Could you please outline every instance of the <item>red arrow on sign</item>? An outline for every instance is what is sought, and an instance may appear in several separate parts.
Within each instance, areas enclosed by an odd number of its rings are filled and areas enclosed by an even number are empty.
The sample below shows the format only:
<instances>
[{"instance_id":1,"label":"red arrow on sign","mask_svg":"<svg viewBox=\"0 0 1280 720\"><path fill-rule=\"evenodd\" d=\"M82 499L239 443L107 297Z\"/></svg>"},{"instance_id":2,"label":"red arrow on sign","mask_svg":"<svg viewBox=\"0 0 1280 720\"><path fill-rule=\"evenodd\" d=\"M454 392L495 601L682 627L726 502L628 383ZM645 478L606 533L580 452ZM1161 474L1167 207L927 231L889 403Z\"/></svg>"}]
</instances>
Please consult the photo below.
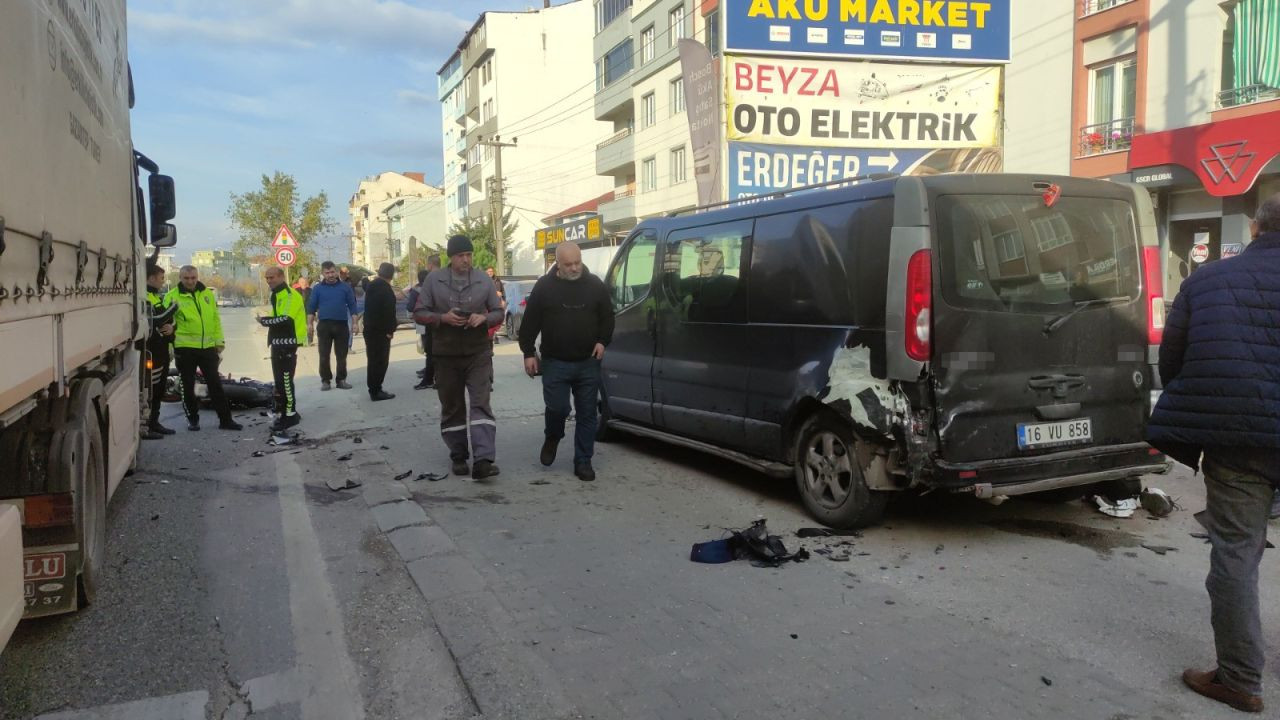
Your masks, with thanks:
<instances>
[{"instance_id":1,"label":"red arrow on sign","mask_svg":"<svg viewBox=\"0 0 1280 720\"><path fill-rule=\"evenodd\" d=\"M297 247L298 243L286 224L282 224L279 229L271 245L273 248L292 247Z\"/></svg>"}]
</instances>

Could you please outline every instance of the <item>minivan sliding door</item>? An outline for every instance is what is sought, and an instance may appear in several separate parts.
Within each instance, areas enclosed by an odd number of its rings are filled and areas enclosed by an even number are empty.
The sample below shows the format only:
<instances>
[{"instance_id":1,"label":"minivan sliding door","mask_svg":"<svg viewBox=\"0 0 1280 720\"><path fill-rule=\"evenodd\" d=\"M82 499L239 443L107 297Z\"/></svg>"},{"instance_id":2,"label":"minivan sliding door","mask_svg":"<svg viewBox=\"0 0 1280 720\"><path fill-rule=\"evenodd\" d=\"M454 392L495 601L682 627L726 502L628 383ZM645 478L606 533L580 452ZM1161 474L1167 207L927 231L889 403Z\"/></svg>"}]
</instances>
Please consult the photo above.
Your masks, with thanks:
<instances>
[{"instance_id":1,"label":"minivan sliding door","mask_svg":"<svg viewBox=\"0 0 1280 720\"><path fill-rule=\"evenodd\" d=\"M746 273L753 221L745 220L670 232L663 244L659 281L658 345L654 379L655 419L665 430L727 447L742 448L748 382L754 349L748 346Z\"/></svg>"},{"instance_id":2,"label":"minivan sliding door","mask_svg":"<svg viewBox=\"0 0 1280 720\"><path fill-rule=\"evenodd\" d=\"M618 253L608 273L607 282L615 314L615 327L612 341L606 351L602 367L604 388L609 404L609 411L614 418L649 424L654 422L652 407L653 399L652 379L656 336L656 313L651 285L654 277L657 240L653 230L644 230L631 237Z\"/></svg>"}]
</instances>

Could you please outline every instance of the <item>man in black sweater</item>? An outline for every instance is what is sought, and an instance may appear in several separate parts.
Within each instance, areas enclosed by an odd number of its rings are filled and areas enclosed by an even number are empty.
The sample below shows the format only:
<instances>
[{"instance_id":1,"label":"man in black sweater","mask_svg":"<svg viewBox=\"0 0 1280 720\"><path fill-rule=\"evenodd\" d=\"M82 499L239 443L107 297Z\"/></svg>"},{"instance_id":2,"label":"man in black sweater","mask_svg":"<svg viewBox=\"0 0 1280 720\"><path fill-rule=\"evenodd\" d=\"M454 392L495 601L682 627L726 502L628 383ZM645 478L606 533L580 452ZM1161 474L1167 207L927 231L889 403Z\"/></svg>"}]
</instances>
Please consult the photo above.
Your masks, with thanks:
<instances>
[{"instance_id":1,"label":"man in black sweater","mask_svg":"<svg viewBox=\"0 0 1280 720\"><path fill-rule=\"evenodd\" d=\"M379 268L377 278L370 282L366 291L363 334L367 355L367 384L371 400L380 401L395 398L394 394L385 392L382 387L388 367L391 341L397 326L395 291L389 283L395 274L395 266L390 263L382 263Z\"/></svg>"},{"instance_id":2,"label":"man in black sweater","mask_svg":"<svg viewBox=\"0 0 1280 720\"><path fill-rule=\"evenodd\" d=\"M572 393L576 422L574 452L574 472L582 481L592 481L596 477L591 463L598 423L598 404L601 359L614 331L614 315L610 295L604 283L584 268L580 249L575 243L565 242L557 247L555 269L538 280L528 298L518 340L525 358L525 369L530 378L542 373L545 408L545 438L539 460L548 467L554 462L559 442L564 437ZM540 361L534 345L540 334L542 338Z\"/></svg>"}]
</instances>

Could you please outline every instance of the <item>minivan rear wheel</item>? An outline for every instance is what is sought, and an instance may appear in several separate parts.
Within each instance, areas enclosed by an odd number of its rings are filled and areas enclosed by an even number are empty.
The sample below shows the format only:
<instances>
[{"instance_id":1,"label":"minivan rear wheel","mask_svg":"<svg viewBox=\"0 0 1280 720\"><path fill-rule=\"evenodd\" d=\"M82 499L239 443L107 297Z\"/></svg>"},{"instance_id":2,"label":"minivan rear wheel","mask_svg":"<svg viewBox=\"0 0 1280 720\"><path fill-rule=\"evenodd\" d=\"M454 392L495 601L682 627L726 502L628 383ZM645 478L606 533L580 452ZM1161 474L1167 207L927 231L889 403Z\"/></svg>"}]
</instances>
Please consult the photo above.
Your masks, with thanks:
<instances>
[{"instance_id":1,"label":"minivan rear wheel","mask_svg":"<svg viewBox=\"0 0 1280 720\"><path fill-rule=\"evenodd\" d=\"M825 414L811 416L803 425L798 435L795 471L797 486L806 509L815 519L830 527L844 529L864 527L878 522L883 515L889 494L872 490L866 484L855 450L857 439L848 425Z\"/></svg>"}]
</instances>

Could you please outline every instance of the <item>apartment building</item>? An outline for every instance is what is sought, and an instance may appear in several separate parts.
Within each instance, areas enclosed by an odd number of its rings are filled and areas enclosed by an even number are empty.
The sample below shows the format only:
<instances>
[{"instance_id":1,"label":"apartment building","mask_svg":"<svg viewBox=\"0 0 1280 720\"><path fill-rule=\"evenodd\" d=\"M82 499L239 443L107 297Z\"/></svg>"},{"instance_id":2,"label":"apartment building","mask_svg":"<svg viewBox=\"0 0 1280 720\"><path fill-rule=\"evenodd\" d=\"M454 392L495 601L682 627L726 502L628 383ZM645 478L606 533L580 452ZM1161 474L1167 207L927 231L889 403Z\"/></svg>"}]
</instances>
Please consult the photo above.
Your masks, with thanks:
<instances>
[{"instance_id":1,"label":"apartment building","mask_svg":"<svg viewBox=\"0 0 1280 720\"><path fill-rule=\"evenodd\" d=\"M1249 241L1248 225L1260 199L1280 191L1280 59L1280 5L1271 0L1077 0L1072 75L1072 174L1129 181L1145 185L1151 190L1164 249L1166 297L1172 297L1185 277L1207 262L1239 253Z\"/></svg>"},{"instance_id":2,"label":"apartment building","mask_svg":"<svg viewBox=\"0 0 1280 720\"><path fill-rule=\"evenodd\" d=\"M542 7L520 12L485 12L468 31L453 54L437 73L442 108L444 187L446 226L451 226L464 218L481 219L490 217L500 155L503 182L501 199L516 228L506 245L512 256L511 274L537 273L542 267L541 253L535 246L534 234L545 215L609 191L610 183L596 174L592 161L582 150L608 134L607 125L596 120L591 108L593 75L590 38L593 19L590 0L576 0L553 6L545 0Z\"/></svg>"},{"instance_id":3,"label":"apartment building","mask_svg":"<svg viewBox=\"0 0 1280 720\"><path fill-rule=\"evenodd\" d=\"M204 276L218 276L229 282L253 279L248 261L243 257L231 251L221 250L197 250L192 252L191 265L199 269Z\"/></svg>"},{"instance_id":4,"label":"apartment building","mask_svg":"<svg viewBox=\"0 0 1280 720\"><path fill-rule=\"evenodd\" d=\"M689 0L594 0L595 117L609 124L609 135L595 146L595 172L609 179L614 199L599 205L607 233L624 233L645 217L697 205L682 73L677 46L681 38L695 38L719 53L716 30L719 26L716 11L704 16L700 3Z\"/></svg>"},{"instance_id":5,"label":"apartment building","mask_svg":"<svg viewBox=\"0 0 1280 720\"><path fill-rule=\"evenodd\" d=\"M447 231L444 194L441 189L427 184L423 173L407 172L384 172L362 180L349 201L351 257L354 264L374 270L382 262L400 263L409 251L411 239L421 246L442 245Z\"/></svg>"}]
</instances>

